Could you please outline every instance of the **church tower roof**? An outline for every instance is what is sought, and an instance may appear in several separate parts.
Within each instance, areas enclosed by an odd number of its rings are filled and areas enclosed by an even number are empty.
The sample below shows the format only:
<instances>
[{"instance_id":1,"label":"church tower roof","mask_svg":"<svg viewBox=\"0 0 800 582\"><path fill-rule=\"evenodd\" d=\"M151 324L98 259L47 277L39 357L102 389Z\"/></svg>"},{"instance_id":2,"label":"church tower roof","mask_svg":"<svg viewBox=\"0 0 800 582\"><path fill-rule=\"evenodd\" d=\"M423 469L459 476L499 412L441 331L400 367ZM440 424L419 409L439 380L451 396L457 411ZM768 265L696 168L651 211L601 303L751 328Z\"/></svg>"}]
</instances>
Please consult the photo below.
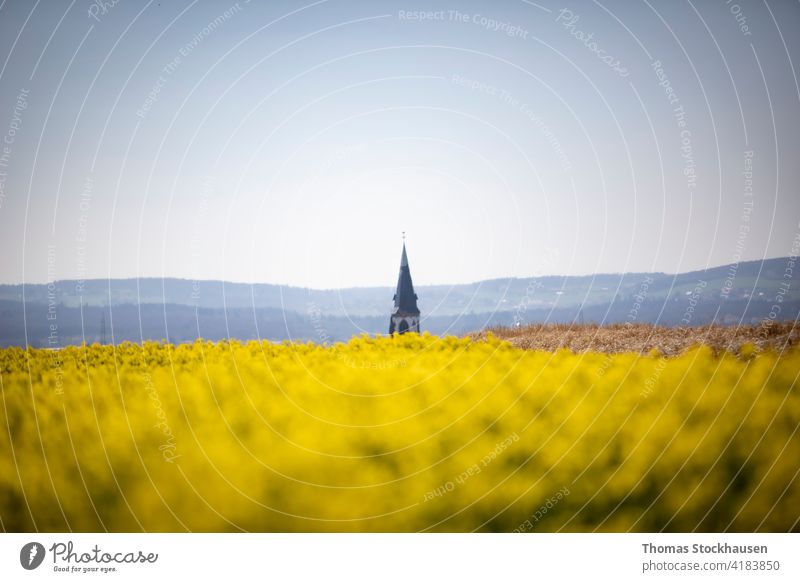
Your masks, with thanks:
<instances>
[{"instance_id":1,"label":"church tower roof","mask_svg":"<svg viewBox=\"0 0 800 582\"><path fill-rule=\"evenodd\" d=\"M397 314L416 315L421 314L417 305L417 296L414 291L405 244L404 242L402 251L400 268L396 292L394 296L394 308L393 313Z\"/></svg>"}]
</instances>

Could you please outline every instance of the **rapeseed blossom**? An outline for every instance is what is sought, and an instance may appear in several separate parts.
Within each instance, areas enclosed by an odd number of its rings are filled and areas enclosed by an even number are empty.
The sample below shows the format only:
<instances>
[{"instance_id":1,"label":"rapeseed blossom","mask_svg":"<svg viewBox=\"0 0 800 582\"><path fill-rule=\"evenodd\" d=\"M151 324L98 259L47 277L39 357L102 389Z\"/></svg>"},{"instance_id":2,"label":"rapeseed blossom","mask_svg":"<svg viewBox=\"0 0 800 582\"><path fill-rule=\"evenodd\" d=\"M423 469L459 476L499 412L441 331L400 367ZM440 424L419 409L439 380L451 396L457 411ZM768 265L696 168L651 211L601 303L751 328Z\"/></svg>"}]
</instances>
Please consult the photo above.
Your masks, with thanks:
<instances>
[{"instance_id":1,"label":"rapeseed blossom","mask_svg":"<svg viewBox=\"0 0 800 582\"><path fill-rule=\"evenodd\" d=\"M12 348L0 350L3 429L0 433L0 516L4 530L14 531L774 531L797 530L800 513L800 398L797 387L800 353L745 350L736 355L699 346L678 355L525 351L490 336L487 340L408 334L395 337L358 337L345 344L238 342L155 343L67 347L58 351Z\"/></svg>"}]
</instances>

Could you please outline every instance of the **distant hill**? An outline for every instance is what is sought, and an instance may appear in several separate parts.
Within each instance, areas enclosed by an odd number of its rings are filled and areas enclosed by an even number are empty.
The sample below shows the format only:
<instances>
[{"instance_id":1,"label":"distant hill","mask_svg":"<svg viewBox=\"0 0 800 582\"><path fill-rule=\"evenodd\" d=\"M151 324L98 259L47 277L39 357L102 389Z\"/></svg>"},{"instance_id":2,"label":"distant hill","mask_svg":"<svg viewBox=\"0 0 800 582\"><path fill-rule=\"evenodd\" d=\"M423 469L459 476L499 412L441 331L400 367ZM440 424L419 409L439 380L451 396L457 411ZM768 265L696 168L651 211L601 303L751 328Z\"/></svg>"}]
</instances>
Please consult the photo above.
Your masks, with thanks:
<instances>
[{"instance_id":1,"label":"distant hill","mask_svg":"<svg viewBox=\"0 0 800 582\"><path fill-rule=\"evenodd\" d=\"M358 333L383 333L387 331L393 288L381 287L319 290L277 285L147 278L56 282L52 285L0 285L0 345L48 345L48 337L54 346L101 340L101 313L105 312L108 342L168 339L174 342L190 341L198 337L283 340L342 341ZM755 323L771 316L782 321L797 319L800 306L800 268L788 269L788 257L728 265L683 274L639 273L496 279L461 285L417 286L423 329L436 333L463 334L490 326L548 322L567 323L573 321L611 323L627 321L667 325L719 323Z\"/></svg>"}]
</instances>

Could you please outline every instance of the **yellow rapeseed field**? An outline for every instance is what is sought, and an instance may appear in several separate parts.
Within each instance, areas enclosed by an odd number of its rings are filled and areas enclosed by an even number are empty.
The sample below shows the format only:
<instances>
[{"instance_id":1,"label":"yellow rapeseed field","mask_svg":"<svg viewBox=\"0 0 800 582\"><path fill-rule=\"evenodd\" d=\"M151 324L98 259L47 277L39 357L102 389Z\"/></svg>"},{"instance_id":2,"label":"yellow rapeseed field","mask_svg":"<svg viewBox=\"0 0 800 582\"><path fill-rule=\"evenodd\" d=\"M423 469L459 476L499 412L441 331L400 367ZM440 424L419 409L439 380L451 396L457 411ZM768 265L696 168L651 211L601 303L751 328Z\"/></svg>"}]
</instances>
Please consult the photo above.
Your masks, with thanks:
<instances>
[{"instance_id":1,"label":"yellow rapeseed field","mask_svg":"<svg viewBox=\"0 0 800 582\"><path fill-rule=\"evenodd\" d=\"M800 514L800 397L797 386L800 351L758 351L746 345L736 354L696 347L677 355L522 350L491 336L485 340L410 334L391 338L360 338L332 346L239 342L68 347L57 351L13 348L0 350L2 393L0 443L0 518L6 531L646 531L797 531Z\"/></svg>"}]
</instances>

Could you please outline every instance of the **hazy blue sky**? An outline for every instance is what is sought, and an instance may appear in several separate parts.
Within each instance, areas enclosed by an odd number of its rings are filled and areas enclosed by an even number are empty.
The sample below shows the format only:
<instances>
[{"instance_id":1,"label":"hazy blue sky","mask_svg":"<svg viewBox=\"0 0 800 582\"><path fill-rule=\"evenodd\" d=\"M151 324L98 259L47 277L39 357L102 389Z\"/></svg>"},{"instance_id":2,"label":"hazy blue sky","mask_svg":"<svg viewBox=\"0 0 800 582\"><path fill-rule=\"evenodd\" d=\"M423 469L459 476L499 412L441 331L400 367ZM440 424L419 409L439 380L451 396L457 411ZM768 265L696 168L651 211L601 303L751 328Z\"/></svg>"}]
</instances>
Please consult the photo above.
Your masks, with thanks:
<instances>
[{"instance_id":1,"label":"hazy blue sky","mask_svg":"<svg viewBox=\"0 0 800 582\"><path fill-rule=\"evenodd\" d=\"M407 231L410 264L416 284L465 282L496 277L653 270L679 272L742 260L788 255L800 228L800 94L795 67L800 66L800 5L797 1L489 2L132 2L40 2L7 0L0 7L0 243L3 247L0 282L41 282L50 278L166 276L332 287L394 284L400 259L401 231Z\"/></svg>"}]
</instances>

